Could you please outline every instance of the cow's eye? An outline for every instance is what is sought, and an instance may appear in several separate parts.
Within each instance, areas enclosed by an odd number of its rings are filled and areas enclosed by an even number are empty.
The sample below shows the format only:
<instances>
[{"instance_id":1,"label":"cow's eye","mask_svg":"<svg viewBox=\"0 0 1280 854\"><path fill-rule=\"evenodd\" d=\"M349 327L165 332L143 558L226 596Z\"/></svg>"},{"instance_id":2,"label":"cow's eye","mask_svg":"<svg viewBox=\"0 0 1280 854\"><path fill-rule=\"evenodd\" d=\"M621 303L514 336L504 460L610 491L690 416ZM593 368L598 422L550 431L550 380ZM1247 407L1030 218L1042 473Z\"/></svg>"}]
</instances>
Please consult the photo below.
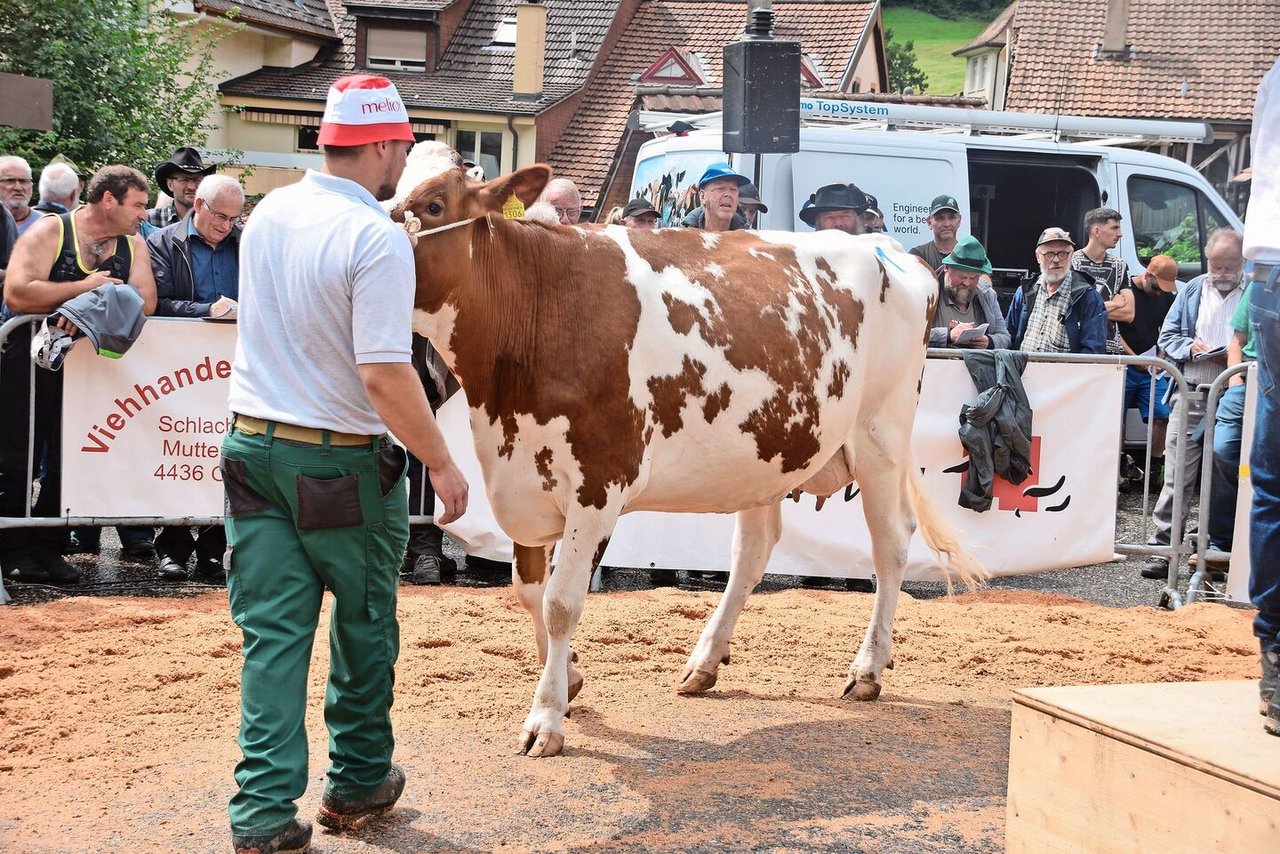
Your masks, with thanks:
<instances>
[{"instance_id":1,"label":"cow's eye","mask_svg":"<svg viewBox=\"0 0 1280 854\"><path fill-rule=\"evenodd\" d=\"M440 216L443 212L443 206L437 202L432 202L427 207L427 212L433 216Z\"/></svg>"}]
</instances>

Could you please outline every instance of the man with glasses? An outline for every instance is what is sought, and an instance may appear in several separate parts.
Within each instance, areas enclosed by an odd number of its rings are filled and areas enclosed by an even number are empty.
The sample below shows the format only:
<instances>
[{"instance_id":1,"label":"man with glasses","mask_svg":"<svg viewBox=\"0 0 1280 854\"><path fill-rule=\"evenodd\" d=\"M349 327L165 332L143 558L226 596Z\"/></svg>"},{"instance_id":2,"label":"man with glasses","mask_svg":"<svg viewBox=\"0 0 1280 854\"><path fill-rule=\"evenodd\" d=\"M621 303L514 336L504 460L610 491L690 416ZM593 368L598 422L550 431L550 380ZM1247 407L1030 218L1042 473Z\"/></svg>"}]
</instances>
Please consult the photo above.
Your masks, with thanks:
<instances>
[{"instance_id":1,"label":"man with glasses","mask_svg":"<svg viewBox=\"0 0 1280 854\"><path fill-rule=\"evenodd\" d=\"M240 217L245 195L239 183L227 174L204 177L195 194L193 208L183 219L153 233L146 239L157 286L157 316L180 317L232 317L238 300ZM179 526L163 527L154 540L160 577L177 581L194 579L221 583L225 578L222 559L226 544L223 526L216 525L191 529ZM195 567L189 572L187 565L194 553Z\"/></svg>"},{"instance_id":2,"label":"man with glasses","mask_svg":"<svg viewBox=\"0 0 1280 854\"><path fill-rule=\"evenodd\" d=\"M566 178L556 178L548 182L544 190L540 201L550 204L555 210L559 223L566 225L574 225L578 223L582 212L582 205L579 191L574 182Z\"/></svg>"},{"instance_id":3,"label":"man with glasses","mask_svg":"<svg viewBox=\"0 0 1280 854\"><path fill-rule=\"evenodd\" d=\"M30 205L33 192L32 171L27 161L21 157L10 155L0 157L0 200L11 215L19 236L42 215Z\"/></svg>"},{"instance_id":4,"label":"man with glasses","mask_svg":"<svg viewBox=\"0 0 1280 854\"><path fill-rule=\"evenodd\" d=\"M1031 286L1020 286L1015 295L1005 322L1012 337L1010 348L1033 352L1102 354L1106 347L1107 322L1104 302L1091 281L1070 266L1070 258L1075 247L1069 233L1061 228L1051 227L1044 230L1037 241L1036 256L1042 273Z\"/></svg>"},{"instance_id":5,"label":"man with glasses","mask_svg":"<svg viewBox=\"0 0 1280 854\"><path fill-rule=\"evenodd\" d=\"M196 191L204 177L211 175L216 171L216 165L203 163L198 151L190 147L180 147L165 161L156 166L154 174L160 190L168 194L173 199L170 204L159 206L148 211L147 225L144 230L144 237L149 236L153 231L170 225L186 216L194 203Z\"/></svg>"},{"instance_id":6,"label":"man with glasses","mask_svg":"<svg viewBox=\"0 0 1280 854\"><path fill-rule=\"evenodd\" d=\"M715 232L750 228L749 221L738 211L741 188L750 183L748 178L735 172L727 163L719 162L713 164L706 169L697 184L700 206L689 212L680 222L680 226Z\"/></svg>"}]
</instances>

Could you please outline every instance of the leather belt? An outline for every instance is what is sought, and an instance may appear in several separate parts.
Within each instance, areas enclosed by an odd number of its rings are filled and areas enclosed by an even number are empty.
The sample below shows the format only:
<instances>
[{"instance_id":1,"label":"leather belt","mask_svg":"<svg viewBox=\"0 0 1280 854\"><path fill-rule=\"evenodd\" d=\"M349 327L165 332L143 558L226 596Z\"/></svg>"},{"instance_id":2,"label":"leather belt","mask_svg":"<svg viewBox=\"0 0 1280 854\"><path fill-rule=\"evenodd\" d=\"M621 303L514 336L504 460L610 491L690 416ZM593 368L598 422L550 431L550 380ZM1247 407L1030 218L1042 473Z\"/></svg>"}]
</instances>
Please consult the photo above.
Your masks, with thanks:
<instances>
[{"instance_id":1,"label":"leather belt","mask_svg":"<svg viewBox=\"0 0 1280 854\"><path fill-rule=\"evenodd\" d=\"M323 445L327 434L329 444L335 446L347 446L370 445L378 436L352 434L269 421L235 413L233 423L236 430L245 435L266 435L270 425L274 424L273 437L288 440L317 445Z\"/></svg>"}]
</instances>

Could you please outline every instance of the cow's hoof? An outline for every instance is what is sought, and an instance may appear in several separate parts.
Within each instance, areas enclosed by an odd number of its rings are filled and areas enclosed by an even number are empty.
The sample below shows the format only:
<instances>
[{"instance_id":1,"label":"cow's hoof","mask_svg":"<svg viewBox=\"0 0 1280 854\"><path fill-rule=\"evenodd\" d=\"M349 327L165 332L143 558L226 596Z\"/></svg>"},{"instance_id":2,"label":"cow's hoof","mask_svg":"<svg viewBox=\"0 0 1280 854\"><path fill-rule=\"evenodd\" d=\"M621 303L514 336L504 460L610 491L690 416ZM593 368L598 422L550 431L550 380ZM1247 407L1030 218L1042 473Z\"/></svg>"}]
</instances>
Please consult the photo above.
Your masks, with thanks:
<instances>
[{"instance_id":1,"label":"cow's hoof","mask_svg":"<svg viewBox=\"0 0 1280 854\"><path fill-rule=\"evenodd\" d=\"M850 678L844 687L841 698L847 698L852 694L853 699L857 701L871 701L877 699L881 692L882 688L878 682L854 678Z\"/></svg>"},{"instance_id":2,"label":"cow's hoof","mask_svg":"<svg viewBox=\"0 0 1280 854\"><path fill-rule=\"evenodd\" d=\"M717 673L691 668L686 670L677 686L677 694L694 694L704 692L712 688L717 682Z\"/></svg>"},{"instance_id":3,"label":"cow's hoof","mask_svg":"<svg viewBox=\"0 0 1280 854\"><path fill-rule=\"evenodd\" d=\"M559 755L562 751L564 743L564 737L562 733L550 731L536 733L526 730L521 733L519 754L534 758L545 758Z\"/></svg>"},{"instance_id":4,"label":"cow's hoof","mask_svg":"<svg viewBox=\"0 0 1280 854\"><path fill-rule=\"evenodd\" d=\"M572 702L582 688L584 683L584 678L581 672L571 663L568 668L568 701Z\"/></svg>"}]
</instances>

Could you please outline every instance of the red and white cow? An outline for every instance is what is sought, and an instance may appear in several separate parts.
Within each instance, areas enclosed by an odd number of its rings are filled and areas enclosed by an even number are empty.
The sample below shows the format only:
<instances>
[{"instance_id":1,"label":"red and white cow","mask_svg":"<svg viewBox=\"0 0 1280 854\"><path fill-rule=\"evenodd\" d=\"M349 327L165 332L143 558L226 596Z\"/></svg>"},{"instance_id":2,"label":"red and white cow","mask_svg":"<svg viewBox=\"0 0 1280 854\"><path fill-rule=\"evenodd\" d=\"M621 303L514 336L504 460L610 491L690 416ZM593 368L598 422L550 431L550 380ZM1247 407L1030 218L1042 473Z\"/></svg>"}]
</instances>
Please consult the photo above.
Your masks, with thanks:
<instances>
[{"instance_id":1,"label":"red and white cow","mask_svg":"<svg viewBox=\"0 0 1280 854\"><path fill-rule=\"evenodd\" d=\"M590 579L621 513L632 511L737 512L730 578L724 596L693 651L677 686L682 694L713 687L745 599L760 580L780 532L780 501L795 490L827 496L858 480L879 584L866 636L851 666L845 693L866 701L880 694L882 670L891 663L891 623L917 518L927 544L967 582L982 574L925 496L909 445L937 286L926 269L889 237L742 231L717 234L682 228L651 232L506 220L498 212L512 195L530 205L551 175L548 167L535 165L487 183L472 181L454 167L422 182L392 211L392 218L421 229L416 241L417 288L415 330L431 339L467 392L476 448L495 517L515 543L515 594L532 616L543 671L520 740L529 756L554 756L563 746L563 720L582 681L569 643L583 609ZM554 574L549 561L557 540L563 544Z\"/></svg>"}]
</instances>

